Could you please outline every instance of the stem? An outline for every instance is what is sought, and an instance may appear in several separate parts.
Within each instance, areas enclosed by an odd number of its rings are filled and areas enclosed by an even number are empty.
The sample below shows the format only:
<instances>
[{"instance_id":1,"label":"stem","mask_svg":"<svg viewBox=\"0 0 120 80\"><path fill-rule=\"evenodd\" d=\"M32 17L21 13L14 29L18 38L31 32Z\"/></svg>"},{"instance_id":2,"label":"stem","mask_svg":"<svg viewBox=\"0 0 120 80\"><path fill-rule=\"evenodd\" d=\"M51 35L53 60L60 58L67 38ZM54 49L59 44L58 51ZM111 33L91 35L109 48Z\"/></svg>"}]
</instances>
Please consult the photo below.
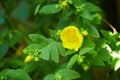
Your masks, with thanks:
<instances>
[{"instance_id":1,"label":"stem","mask_svg":"<svg viewBox=\"0 0 120 80\"><path fill-rule=\"evenodd\" d=\"M102 18L103 21L112 29L114 34L118 33L116 29L106 20Z\"/></svg>"}]
</instances>

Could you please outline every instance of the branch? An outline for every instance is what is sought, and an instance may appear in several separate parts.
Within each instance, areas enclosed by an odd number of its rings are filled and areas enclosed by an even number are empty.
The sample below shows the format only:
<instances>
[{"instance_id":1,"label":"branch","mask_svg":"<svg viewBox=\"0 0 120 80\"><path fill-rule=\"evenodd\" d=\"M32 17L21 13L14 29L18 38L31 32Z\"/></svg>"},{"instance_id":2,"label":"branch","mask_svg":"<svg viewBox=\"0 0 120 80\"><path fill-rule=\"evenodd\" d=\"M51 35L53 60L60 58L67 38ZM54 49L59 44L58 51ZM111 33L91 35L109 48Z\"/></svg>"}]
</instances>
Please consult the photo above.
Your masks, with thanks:
<instances>
[{"instance_id":1,"label":"branch","mask_svg":"<svg viewBox=\"0 0 120 80\"><path fill-rule=\"evenodd\" d=\"M118 33L116 29L106 20L102 18L103 22L104 22L112 29L114 34Z\"/></svg>"}]
</instances>

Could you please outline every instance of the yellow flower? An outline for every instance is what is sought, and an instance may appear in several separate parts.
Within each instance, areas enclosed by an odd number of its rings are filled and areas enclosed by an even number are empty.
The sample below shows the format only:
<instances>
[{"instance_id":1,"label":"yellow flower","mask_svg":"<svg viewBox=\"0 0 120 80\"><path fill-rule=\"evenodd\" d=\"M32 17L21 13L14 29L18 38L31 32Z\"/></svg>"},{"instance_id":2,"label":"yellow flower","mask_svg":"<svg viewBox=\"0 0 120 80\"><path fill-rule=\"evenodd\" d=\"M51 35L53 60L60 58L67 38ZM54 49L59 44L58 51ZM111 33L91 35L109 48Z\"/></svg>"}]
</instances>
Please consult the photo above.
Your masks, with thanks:
<instances>
[{"instance_id":1,"label":"yellow flower","mask_svg":"<svg viewBox=\"0 0 120 80\"><path fill-rule=\"evenodd\" d=\"M82 45L83 41L83 37L80 33L78 28L74 26L69 26L65 28L61 31L60 35L60 39L61 37L63 47L69 49L74 49L75 51L79 51L78 50Z\"/></svg>"}]
</instances>

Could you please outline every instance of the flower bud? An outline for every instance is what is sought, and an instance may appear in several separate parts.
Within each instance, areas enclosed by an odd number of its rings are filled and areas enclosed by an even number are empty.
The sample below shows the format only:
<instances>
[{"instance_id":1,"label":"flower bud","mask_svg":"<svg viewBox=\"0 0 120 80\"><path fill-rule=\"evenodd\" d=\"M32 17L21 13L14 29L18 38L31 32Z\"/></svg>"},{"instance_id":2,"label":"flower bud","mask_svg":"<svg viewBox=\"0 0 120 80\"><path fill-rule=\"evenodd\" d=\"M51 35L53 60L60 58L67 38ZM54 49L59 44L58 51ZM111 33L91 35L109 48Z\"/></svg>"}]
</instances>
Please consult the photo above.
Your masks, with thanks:
<instances>
[{"instance_id":1,"label":"flower bud","mask_svg":"<svg viewBox=\"0 0 120 80\"><path fill-rule=\"evenodd\" d=\"M67 7L68 5L69 4L65 1L63 1L62 4L63 7Z\"/></svg>"},{"instance_id":2,"label":"flower bud","mask_svg":"<svg viewBox=\"0 0 120 80\"><path fill-rule=\"evenodd\" d=\"M29 55L25 58L24 62L27 62L25 63L30 62L31 62L33 58L33 55Z\"/></svg>"},{"instance_id":3,"label":"flower bud","mask_svg":"<svg viewBox=\"0 0 120 80\"><path fill-rule=\"evenodd\" d=\"M39 57L34 57L35 62L36 61L39 61Z\"/></svg>"},{"instance_id":4,"label":"flower bud","mask_svg":"<svg viewBox=\"0 0 120 80\"><path fill-rule=\"evenodd\" d=\"M82 33L83 36L87 36L88 34L88 33L85 29Z\"/></svg>"},{"instance_id":5,"label":"flower bud","mask_svg":"<svg viewBox=\"0 0 120 80\"><path fill-rule=\"evenodd\" d=\"M83 66L83 70L86 71L89 69L89 66L85 64Z\"/></svg>"},{"instance_id":6,"label":"flower bud","mask_svg":"<svg viewBox=\"0 0 120 80\"><path fill-rule=\"evenodd\" d=\"M83 63L84 59L84 56L79 56L77 61L79 62L77 63Z\"/></svg>"}]
</instances>

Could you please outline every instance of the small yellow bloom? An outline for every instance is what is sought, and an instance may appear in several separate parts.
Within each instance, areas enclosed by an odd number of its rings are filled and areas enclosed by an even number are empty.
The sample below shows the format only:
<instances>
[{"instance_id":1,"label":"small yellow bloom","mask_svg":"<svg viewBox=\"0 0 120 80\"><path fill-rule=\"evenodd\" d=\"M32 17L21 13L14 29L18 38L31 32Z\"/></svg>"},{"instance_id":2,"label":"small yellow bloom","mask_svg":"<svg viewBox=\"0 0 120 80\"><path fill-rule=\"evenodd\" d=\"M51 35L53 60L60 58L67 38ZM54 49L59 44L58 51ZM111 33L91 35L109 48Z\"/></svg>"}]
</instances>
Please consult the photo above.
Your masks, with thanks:
<instances>
[{"instance_id":1,"label":"small yellow bloom","mask_svg":"<svg viewBox=\"0 0 120 80\"><path fill-rule=\"evenodd\" d=\"M33 55L29 55L25 58L24 62L27 62L25 63L30 62L31 62L33 58Z\"/></svg>"},{"instance_id":2,"label":"small yellow bloom","mask_svg":"<svg viewBox=\"0 0 120 80\"><path fill-rule=\"evenodd\" d=\"M78 50L82 45L83 41L83 37L80 33L78 28L74 26L69 26L65 28L61 31L60 35L60 39L61 37L63 47L69 49L74 49L75 51L79 51Z\"/></svg>"}]
</instances>

